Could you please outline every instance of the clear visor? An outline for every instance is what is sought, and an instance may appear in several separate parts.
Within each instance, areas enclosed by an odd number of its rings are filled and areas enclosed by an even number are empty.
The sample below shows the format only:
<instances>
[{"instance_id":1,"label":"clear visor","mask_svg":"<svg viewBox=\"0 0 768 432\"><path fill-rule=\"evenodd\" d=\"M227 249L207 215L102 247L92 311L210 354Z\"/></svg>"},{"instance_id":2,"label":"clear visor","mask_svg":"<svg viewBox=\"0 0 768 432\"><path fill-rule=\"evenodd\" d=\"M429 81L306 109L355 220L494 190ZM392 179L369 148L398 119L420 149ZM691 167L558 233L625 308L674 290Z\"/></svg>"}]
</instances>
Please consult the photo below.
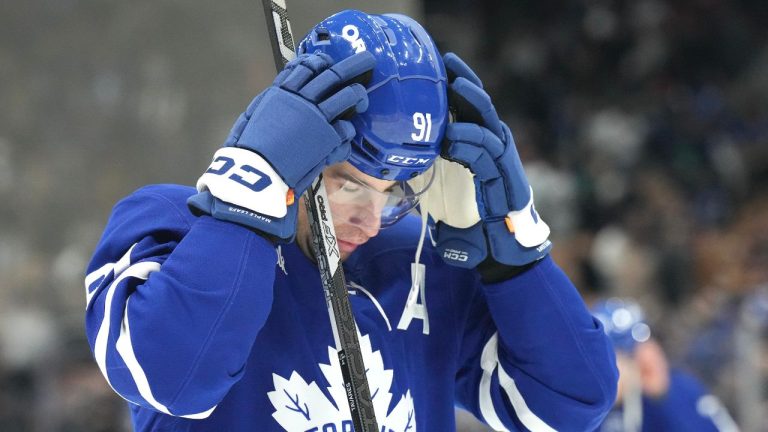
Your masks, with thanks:
<instances>
[{"instance_id":1,"label":"clear visor","mask_svg":"<svg viewBox=\"0 0 768 432\"><path fill-rule=\"evenodd\" d=\"M430 187L434 173L434 169L430 168L422 174L419 182L407 181L389 181L374 179L368 182L352 174L346 164L339 164L327 168L324 173L324 178L331 209L335 223L345 223L369 229L379 229L391 226L403 217L417 205L420 197Z\"/></svg>"}]
</instances>

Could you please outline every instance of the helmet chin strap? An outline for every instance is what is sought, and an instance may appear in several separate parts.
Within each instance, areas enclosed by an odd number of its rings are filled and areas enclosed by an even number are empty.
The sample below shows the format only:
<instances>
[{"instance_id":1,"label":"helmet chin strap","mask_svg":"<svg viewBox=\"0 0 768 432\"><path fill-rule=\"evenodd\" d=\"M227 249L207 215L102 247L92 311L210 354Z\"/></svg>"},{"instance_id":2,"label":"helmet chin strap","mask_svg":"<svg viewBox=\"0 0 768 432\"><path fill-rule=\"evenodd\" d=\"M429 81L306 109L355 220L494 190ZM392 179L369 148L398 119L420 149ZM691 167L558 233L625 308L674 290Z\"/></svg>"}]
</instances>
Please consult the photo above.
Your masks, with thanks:
<instances>
[{"instance_id":1,"label":"helmet chin strap","mask_svg":"<svg viewBox=\"0 0 768 432\"><path fill-rule=\"evenodd\" d=\"M411 265L411 278L412 282L405 306L399 322L397 328L401 330L407 330L414 317L423 320L422 334L429 335L429 321L426 303L425 288L425 265L419 262L427 229L428 215L426 211L421 211L421 231L414 261Z\"/></svg>"}]
</instances>

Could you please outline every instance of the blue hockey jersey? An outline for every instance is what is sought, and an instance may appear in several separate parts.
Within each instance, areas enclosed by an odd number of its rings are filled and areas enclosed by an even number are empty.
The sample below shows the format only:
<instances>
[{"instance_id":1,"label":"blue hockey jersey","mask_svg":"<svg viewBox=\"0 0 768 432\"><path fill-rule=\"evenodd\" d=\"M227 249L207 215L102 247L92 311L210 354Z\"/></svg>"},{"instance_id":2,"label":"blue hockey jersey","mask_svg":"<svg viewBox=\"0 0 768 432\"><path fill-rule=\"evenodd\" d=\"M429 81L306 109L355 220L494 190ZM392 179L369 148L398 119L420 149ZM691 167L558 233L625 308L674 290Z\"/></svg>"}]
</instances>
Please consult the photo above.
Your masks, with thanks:
<instances>
[{"instance_id":1,"label":"blue hockey jersey","mask_svg":"<svg viewBox=\"0 0 768 432\"><path fill-rule=\"evenodd\" d=\"M113 389L129 402L135 430L212 431L352 431L352 425L317 266L294 244L276 247L256 233L238 225L206 217L195 218L187 209L186 200L195 189L171 184L144 187L117 204L86 272L86 330L97 364ZM382 432L455 431L454 406L462 406L497 430L594 430L614 402L617 376L613 351L599 323L591 317L572 284L549 257L515 278L496 284L483 285L476 272L445 265L432 249L426 248L420 260L426 264L426 291L418 305L425 305L424 313L403 315L411 284L410 270L419 236L419 218L406 218L357 249L344 264L378 423Z\"/></svg>"}]
</instances>

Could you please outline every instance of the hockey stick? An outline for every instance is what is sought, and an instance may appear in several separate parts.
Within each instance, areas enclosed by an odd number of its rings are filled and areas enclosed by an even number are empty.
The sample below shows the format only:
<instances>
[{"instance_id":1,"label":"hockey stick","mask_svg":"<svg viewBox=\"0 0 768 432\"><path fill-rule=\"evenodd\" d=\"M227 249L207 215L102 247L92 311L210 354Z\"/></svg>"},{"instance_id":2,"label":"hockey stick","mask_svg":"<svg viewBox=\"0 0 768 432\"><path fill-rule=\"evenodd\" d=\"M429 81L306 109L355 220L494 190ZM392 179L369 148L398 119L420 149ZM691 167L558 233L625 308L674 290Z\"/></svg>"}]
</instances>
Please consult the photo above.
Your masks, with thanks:
<instances>
[{"instance_id":1,"label":"hockey stick","mask_svg":"<svg viewBox=\"0 0 768 432\"><path fill-rule=\"evenodd\" d=\"M352 420L355 432L378 432L378 428L357 333L357 329L348 295L343 270L340 264L340 255L330 210L327 206L328 199L321 173L305 194L305 202L312 235L312 241L320 272L330 319ZM292 32L288 18L285 0L262 0L275 63L279 73L287 62L296 57L295 47Z\"/></svg>"}]
</instances>

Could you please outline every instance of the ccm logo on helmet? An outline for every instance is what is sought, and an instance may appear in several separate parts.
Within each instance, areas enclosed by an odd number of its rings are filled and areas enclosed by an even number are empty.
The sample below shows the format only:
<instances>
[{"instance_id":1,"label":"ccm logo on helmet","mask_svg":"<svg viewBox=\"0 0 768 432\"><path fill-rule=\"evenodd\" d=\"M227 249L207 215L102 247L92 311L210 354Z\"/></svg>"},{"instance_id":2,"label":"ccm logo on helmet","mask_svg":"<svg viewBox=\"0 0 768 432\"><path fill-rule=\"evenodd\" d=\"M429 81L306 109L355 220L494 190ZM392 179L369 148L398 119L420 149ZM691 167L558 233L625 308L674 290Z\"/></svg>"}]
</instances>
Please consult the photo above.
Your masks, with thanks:
<instances>
[{"instance_id":1,"label":"ccm logo on helmet","mask_svg":"<svg viewBox=\"0 0 768 432\"><path fill-rule=\"evenodd\" d=\"M398 155L389 155L387 158L387 162L396 164L409 166L418 165L425 165L431 162L432 158L424 158L410 157Z\"/></svg>"}]
</instances>

